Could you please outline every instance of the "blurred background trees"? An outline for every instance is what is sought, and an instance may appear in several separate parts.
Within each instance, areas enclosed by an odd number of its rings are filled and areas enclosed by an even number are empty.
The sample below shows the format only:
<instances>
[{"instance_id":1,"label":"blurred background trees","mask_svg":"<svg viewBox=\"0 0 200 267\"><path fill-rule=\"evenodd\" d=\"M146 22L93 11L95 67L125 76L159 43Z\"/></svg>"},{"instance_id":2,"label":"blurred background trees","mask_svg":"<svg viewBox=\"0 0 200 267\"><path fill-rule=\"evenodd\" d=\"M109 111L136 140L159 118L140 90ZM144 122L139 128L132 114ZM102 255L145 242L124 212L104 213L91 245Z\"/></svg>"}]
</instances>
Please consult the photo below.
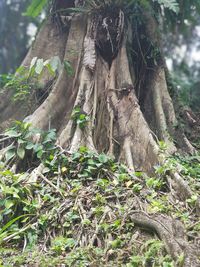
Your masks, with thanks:
<instances>
[{"instance_id":1,"label":"blurred background trees","mask_svg":"<svg viewBox=\"0 0 200 267\"><path fill-rule=\"evenodd\" d=\"M39 23L39 19L35 19L21 15L26 9L29 4L30 4L31 0L0 0L0 74L13 73L19 65L27 52L28 47L30 46L31 40L34 34Z\"/></svg>"},{"instance_id":2,"label":"blurred background trees","mask_svg":"<svg viewBox=\"0 0 200 267\"><path fill-rule=\"evenodd\" d=\"M164 36L163 34L164 42L164 51L167 58L168 66L170 69L171 76L177 90L177 94L182 104L191 107L193 111L200 112L200 1L194 0L178 0L180 11L176 16L172 16L169 12L165 17L168 23L164 23Z\"/></svg>"}]
</instances>

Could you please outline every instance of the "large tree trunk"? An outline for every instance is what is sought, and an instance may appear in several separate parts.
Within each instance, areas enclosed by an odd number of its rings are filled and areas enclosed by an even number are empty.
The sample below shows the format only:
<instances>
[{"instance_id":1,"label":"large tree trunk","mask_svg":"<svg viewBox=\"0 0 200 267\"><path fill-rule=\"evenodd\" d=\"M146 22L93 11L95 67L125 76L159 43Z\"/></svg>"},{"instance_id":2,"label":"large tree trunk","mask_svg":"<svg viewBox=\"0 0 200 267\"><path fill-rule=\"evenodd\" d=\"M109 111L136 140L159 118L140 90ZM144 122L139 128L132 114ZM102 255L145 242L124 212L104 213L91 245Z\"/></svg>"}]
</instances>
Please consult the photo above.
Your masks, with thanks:
<instances>
[{"instance_id":1,"label":"large tree trunk","mask_svg":"<svg viewBox=\"0 0 200 267\"><path fill-rule=\"evenodd\" d=\"M152 62L154 58L148 61L145 52L145 45L140 37L136 37L135 26L127 23L121 10L117 10L115 14L110 14L110 18L118 22L114 25L108 24L103 29L104 15L88 16L84 14L73 15L66 23L64 31L60 31L52 20L45 21L35 41L26 58L22 64L28 66L31 60L35 56L46 59L58 55L62 62L67 59L71 64L74 71L73 76L68 76L64 67L54 82L51 91L41 105L35 107L34 111L29 112L26 106L20 103L11 103L12 92L4 90L1 96L0 109L0 120L3 128L15 119L22 120L28 115L27 121L31 123L32 127L36 127L46 130L49 126L57 129L58 135L57 144L70 152L74 152L81 146L85 146L96 152L103 152L113 156L118 161L125 163L131 171L136 170L145 171L149 173L153 173L153 166L163 161L159 149L158 140L164 141L167 145L167 153L173 154L178 149L191 153L195 151L182 131L174 126L177 122L172 100L169 94L166 81L164 60L160 52L156 65ZM178 231L183 228L176 226L177 222L169 216L155 215L150 215L142 211L133 211L130 217L137 225L153 230L165 243L167 252L176 260L183 252L185 256L184 266L199 266L194 246L189 243L184 233ZM180 189L183 193L182 200L184 201L193 194L187 184L177 173L173 171L168 179L171 188L178 198ZM144 25L143 32L155 47L160 46L157 34L157 25L154 19L145 14L146 18L146 25ZM76 125L71 115L74 107L80 107L81 111L89 116L89 120L83 129ZM52 78L47 73L41 80L45 89ZM155 48L150 46L151 51Z\"/></svg>"}]
</instances>

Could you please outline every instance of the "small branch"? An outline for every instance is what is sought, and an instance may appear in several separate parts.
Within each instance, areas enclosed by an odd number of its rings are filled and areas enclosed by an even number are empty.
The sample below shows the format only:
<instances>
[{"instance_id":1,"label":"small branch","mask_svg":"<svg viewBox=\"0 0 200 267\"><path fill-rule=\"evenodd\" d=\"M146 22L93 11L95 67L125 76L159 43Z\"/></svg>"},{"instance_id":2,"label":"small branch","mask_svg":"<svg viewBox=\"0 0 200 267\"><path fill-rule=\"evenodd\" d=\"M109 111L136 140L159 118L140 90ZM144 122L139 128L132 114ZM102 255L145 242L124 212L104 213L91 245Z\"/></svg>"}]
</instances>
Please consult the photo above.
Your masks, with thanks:
<instances>
[{"instance_id":1,"label":"small branch","mask_svg":"<svg viewBox=\"0 0 200 267\"><path fill-rule=\"evenodd\" d=\"M19 231L12 234L8 236L3 239L4 242L8 241L18 235L24 232L30 228L31 226L31 228L35 226L36 225L38 224L36 223L32 224L30 224L23 228L19 230Z\"/></svg>"},{"instance_id":2,"label":"small branch","mask_svg":"<svg viewBox=\"0 0 200 267\"><path fill-rule=\"evenodd\" d=\"M1 139L0 138L0 142L3 142L12 138L8 136L9 137L5 137Z\"/></svg>"},{"instance_id":3,"label":"small branch","mask_svg":"<svg viewBox=\"0 0 200 267\"><path fill-rule=\"evenodd\" d=\"M64 197L62 193L57 186L56 186L50 181L42 174L40 172L39 177L41 178L52 187L63 197Z\"/></svg>"}]
</instances>

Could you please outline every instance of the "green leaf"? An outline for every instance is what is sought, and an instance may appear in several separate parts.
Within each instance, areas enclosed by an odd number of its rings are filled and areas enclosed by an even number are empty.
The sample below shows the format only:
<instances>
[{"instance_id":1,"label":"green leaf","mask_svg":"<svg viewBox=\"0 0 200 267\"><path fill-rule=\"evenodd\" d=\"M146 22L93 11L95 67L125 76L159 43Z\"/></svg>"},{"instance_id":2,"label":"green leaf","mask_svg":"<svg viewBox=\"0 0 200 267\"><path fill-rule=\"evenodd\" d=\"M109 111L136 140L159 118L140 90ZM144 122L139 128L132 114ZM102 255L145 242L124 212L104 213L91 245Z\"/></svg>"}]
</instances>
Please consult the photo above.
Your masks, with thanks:
<instances>
[{"instance_id":1,"label":"green leaf","mask_svg":"<svg viewBox=\"0 0 200 267\"><path fill-rule=\"evenodd\" d=\"M115 240L110 242L112 248L115 249L120 248L122 245L122 240L118 239Z\"/></svg>"},{"instance_id":2,"label":"green leaf","mask_svg":"<svg viewBox=\"0 0 200 267\"><path fill-rule=\"evenodd\" d=\"M24 148L19 146L17 150L17 155L18 155L20 159L24 159L25 153L25 149Z\"/></svg>"},{"instance_id":3,"label":"green leaf","mask_svg":"<svg viewBox=\"0 0 200 267\"><path fill-rule=\"evenodd\" d=\"M56 70L57 71L59 72L61 69L62 64L61 63L60 58L58 56L54 56L56 57L52 57L50 60L50 64L51 68L55 74Z\"/></svg>"},{"instance_id":4,"label":"green leaf","mask_svg":"<svg viewBox=\"0 0 200 267\"><path fill-rule=\"evenodd\" d=\"M48 70L51 75L54 76L55 74L55 72L53 71L49 62L49 60L47 60L47 62L46 60L44 64L45 66Z\"/></svg>"},{"instance_id":5,"label":"green leaf","mask_svg":"<svg viewBox=\"0 0 200 267\"><path fill-rule=\"evenodd\" d=\"M37 57L33 57L33 58L30 65L29 72L28 76L31 77L33 74L35 70L35 65L37 61Z\"/></svg>"},{"instance_id":6,"label":"green leaf","mask_svg":"<svg viewBox=\"0 0 200 267\"><path fill-rule=\"evenodd\" d=\"M35 144L33 148L34 152L36 152L36 153L40 151L41 150L43 150L43 145L39 144Z\"/></svg>"},{"instance_id":7,"label":"green leaf","mask_svg":"<svg viewBox=\"0 0 200 267\"><path fill-rule=\"evenodd\" d=\"M5 225L0 229L0 234L1 234L6 230L13 224L18 220L24 217L30 216L30 214L26 214L28 215L22 215L15 218L11 220Z\"/></svg>"},{"instance_id":8,"label":"green leaf","mask_svg":"<svg viewBox=\"0 0 200 267\"><path fill-rule=\"evenodd\" d=\"M28 7L25 13L24 14L25 16L36 17L40 14L47 3L48 0L33 0L29 6Z\"/></svg>"},{"instance_id":9,"label":"green leaf","mask_svg":"<svg viewBox=\"0 0 200 267\"><path fill-rule=\"evenodd\" d=\"M88 152L88 148L84 146L80 146L79 151L81 153L87 153Z\"/></svg>"},{"instance_id":10,"label":"green leaf","mask_svg":"<svg viewBox=\"0 0 200 267\"><path fill-rule=\"evenodd\" d=\"M75 246L76 245L76 241L72 238L67 238L66 241L65 245L67 248L71 248Z\"/></svg>"},{"instance_id":11,"label":"green leaf","mask_svg":"<svg viewBox=\"0 0 200 267\"><path fill-rule=\"evenodd\" d=\"M15 155L15 150L13 149L9 149L6 153L5 158L6 156L6 161L8 161L14 157Z\"/></svg>"},{"instance_id":12,"label":"green leaf","mask_svg":"<svg viewBox=\"0 0 200 267\"><path fill-rule=\"evenodd\" d=\"M105 154L101 154L98 156L98 160L102 163L107 163L108 162L108 158Z\"/></svg>"},{"instance_id":13,"label":"green leaf","mask_svg":"<svg viewBox=\"0 0 200 267\"><path fill-rule=\"evenodd\" d=\"M6 209L10 209L15 203L11 200L9 199L5 201L5 205L4 203Z\"/></svg>"},{"instance_id":14,"label":"green leaf","mask_svg":"<svg viewBox=\"0 0 200 267\"><path fill-rule=\"evenodd\" d=\"M33 149L34 145L33 143L28 143L26 147L27 150L29 150Z\"/></svg>"},{"instance_id":15,"label":"green leaf","mask_svg":"<svg viewBox=\"0 0 200 267\"><path fill-rule=\"evenodd\" d=\"M64 67L66 71L69 76L73 76L74 72L72 67L69 61L65 60L64 63Z\"/></svg>"},{"instance_id":16,"label":"green leaf","mask_svg":"<svg viewBox=\"0 0 200 267\"><path fill-rule=\"evenodd\" d=\"M5 134L7 136L13 138L13 137L17 137L21 136L21 133L20 133L13 129L6 131Z\"/></svg>"},{"instance_id":17,"label":"green leaf","mask_svg":"<svg viewBox=\"0 0 200 267\"><path fill-rule=\"evenodd\" d=\"M44 63L43 59L38 59L36 65L35 70L35 74L36 72L39 76L40 75L44 67Z\"/></svg>"},{"instance_id":18,"label":"green leaf","mask_svg":"<svg viewBox=\"0 0 200 267\"><path fill-rule=\"evenodd\" d=\"M85 225L91 225L91 221L88 219L84 219L83 221L82 219L82 224Z\"/></svg>"},{"instance_id":19,"label":"green leaf","mask_svg":"<svg viewBox=\"0 0 200 267\"><path fill-rule=\"evenodd\" d=\"M139 266L139 265L140 262L141 264L142 260L142 257L140 256L132 256L131 259L131 263L134 264L138 264L136 265L130 265L133 266Z\"/></svg>"},{"instance_id":20,"label":"green leaf","mask_svg":"<svg viewBox=\"0 0 200 267\"><path fill-rule=\"evenodd\" d=\"M37 158L41 159L42 155L43 155L43 151L41 150L40 149L37 153Z\"/></svg>"},{"instance_id":21,"label":"green leaf","mask_svg":"<svg viewBox=\"0 0 200 267\"><path fill-rule=\"evenodd\" d=\"M22 144L26 143L26 141L22 139L18 139L17 141L19 145Z\"/></svg>"}]
</instances>

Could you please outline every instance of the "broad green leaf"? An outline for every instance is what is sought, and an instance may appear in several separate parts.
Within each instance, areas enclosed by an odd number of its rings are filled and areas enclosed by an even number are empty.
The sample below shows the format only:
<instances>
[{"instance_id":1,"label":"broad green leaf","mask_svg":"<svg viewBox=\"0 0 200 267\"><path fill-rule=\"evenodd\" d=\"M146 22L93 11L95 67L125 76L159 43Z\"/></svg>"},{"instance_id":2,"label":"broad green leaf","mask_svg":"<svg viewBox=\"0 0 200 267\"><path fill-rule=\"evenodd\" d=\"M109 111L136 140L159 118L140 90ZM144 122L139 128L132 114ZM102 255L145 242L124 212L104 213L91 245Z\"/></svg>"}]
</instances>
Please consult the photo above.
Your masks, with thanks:
<instances>
[{"instance_id":1,"label":"broad green leaf","mask_svg":"<svg viewBox=\"0 0 200 267\"><path fill-rule=\"evenodd\" d=\"M26 141L22 139L18 139L17 141L19 145L20 144L26 143Z\"/></svg>"},{"instance_id":2,"label":"broad green leaf","mask_svg":"<svg viewBox=\"0 0 200 267\"><path fill-rule=\"evenodd\" d=\"M26 147L27 150L29 150L33 149L34 145L33 143L28 143Z\"/></svg>"},{"instance_id":3,"label":"broad green leaf","mask_svg":"<svg viewBox=\"0 0 200 267\"><path fill-rule=\"evenodd\" d=\"M17 150L17 155L18 155L20 159L24 159L25 153L25 149L24 148L19 146Z\"/></svg>"},{"instance_id":4,"label":"broad green leaf","mask_svg":"<svg viewBox=\"0 0 200 267\"><path fill-rule=\"evenodd\" d=\"M43 59L38 59L36 65L35 70L35 74L36 72L39 76L40 75L44 67L44 63Z\"/></svg>"},{"instance_id":5,"label":"broad green leaf","mask_svg":"<svg viewBox=\"0 0 200 267\"><path fill-rule=\"evenodd\" d=\"M32 61L31 59L30 70L34 67L36 63L38 58L37 57L33 57Z\"/></svg>"},{"instance_id":6,"label":"broad green leaf","mask_svg":"<svg viewBox=\"0 0 200 267\"><path fill-rule=\"evenodd\" d=\"M31 62L29 70L29 72L28 76L31 77L33 74L35 70L35 65L37 61L37 57L34 57Z\"/></svg>"},{"instance_id":7,"label":"broad green leaf","mask_svg":"<svg viewBox=\"0 0 200 267\"><path fill-rule=\"evenodd\" d=\"M49 73L53 76L55 75L55 73L52 68L50 63L50 59L47 60L43 62L45 63L43 63L46 68L47 68Z\"/></svg>"},{"instance_id":8,"label":"broad green leaf","mask_svg":"<svg viewBox=\"0 0 200 267\"><path fill-rule=\"evenodd\" d=\"M24 130L28 130L30 128L31 124L32 123L25 122L27 123L23 123L23 128Z\"/></svg>"},{"instance_id":9,"label":"broad green leaf","mask_svg":"<svg viewBox=\"0 0 200 267\"><path fill-rule=\"evenodd\" d=\"M20 133L13 129L7 131L6 130L5 135L12 138L13 137L17 137L21 136L21 133Z\"/></svg>"},{"instance_id":10,"label":"broad green leaf","mask_svg":"<svg viewBox=\"0 0 200 267\"><path fill-rule=\"evenodd\" d=\"M39 158L41 158L43 154L43 150L39 150L37 153L37 158L41 159Z\"/></svg>"},{"instance_id":11,"label":"broad green leaf","mask_svg":"<svg viewBox=\"0 0 200 267\"><path fill-rule=\"evenodd\" d=\"M15 203L11 200L9 199L5 201L5 205L4 203L6 209L7 209L11 208Z\"/></svg>"},{"instance_id":12,"label":"broad green leaf","mask_svg":"<svg viewBox=\"0 0 200 267\"><path fill-rule=\"evenodd\" d=\"M6 159L6 161L8 161L14 157L15 155L15 150L13 149L9 149L6 153L5 155Z\"/></svg>"},{"instance_id":13,"label":"broad green leaf","mask_svg":"<svg viewBox=\"0 0 200 267\"><path fill-rule=\"evenodd\" d=\"M100 154L98 158L101 163L105 163L108 162L108 157L104 154Z\"/></svg>"},{"instance_id":14,"label":"broad green leaf","mask_svg":"<svg viewBox=\"0 0 200 267\"><path fill-rule=\"evenodd\" d=\"M50 59L50 64L52 69L54 73L57 71L59 72L61 69L61 65L62 65L59 57L57 56L53 57Z\"/></svg>"}]
</instances>

